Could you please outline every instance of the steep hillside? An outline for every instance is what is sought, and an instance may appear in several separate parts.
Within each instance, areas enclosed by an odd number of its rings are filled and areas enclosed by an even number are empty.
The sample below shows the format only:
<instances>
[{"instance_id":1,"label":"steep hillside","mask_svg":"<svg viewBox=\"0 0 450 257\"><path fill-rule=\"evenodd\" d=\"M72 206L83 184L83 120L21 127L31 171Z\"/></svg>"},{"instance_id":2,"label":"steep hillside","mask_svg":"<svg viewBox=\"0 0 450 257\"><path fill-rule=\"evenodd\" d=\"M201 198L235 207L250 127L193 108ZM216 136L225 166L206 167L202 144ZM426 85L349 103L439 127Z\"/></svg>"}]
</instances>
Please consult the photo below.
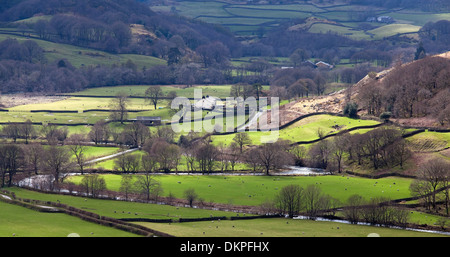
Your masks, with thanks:
<instances>
[{"instance_id":1,"label":"steep hillside","mask_svg":"<svg viewBox=\"0 0 450 257\"><path fill-rule=\"evenodd\" d=\"M407 125L415 126L450 127L450 64L449 53L439 55L431 56L415 61L395 67L381 76L372 74L362 83L356 87L359 94L353 99L370 115L379 116L384 113L392 116L395 121Z\"/></svg>"},{"instance_id":2,"label":"steep hillside","mask_svg":"<svg viewBox=\"0 0 450 257\"><path fill-rule=\"evenodd\" d=\"M359 115L368 115L378 117L383 113L389 113L391 120L407 126L424 127L439 127L446 128L450 127L450 51L436 56L430 56L420 60L396 66L378 73L370 73L360 81L347 89L329 95L303 99L283 106L282 111L284 115L283 121L287 122L298 116L315 112L326 112L341 113L345 104L349 101L357 102L359 109Z\"/></svg>"}]
</instances>

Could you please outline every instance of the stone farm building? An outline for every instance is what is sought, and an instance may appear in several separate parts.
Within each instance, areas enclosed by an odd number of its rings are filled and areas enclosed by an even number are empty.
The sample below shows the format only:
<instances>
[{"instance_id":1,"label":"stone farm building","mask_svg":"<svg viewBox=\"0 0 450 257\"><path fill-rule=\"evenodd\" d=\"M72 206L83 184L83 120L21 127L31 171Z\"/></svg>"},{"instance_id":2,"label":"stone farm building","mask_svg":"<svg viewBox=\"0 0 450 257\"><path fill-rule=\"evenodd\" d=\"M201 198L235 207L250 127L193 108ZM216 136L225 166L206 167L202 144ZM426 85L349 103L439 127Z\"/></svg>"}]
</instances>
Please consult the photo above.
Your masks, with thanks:
<instances>
[{"instance_id":1,"label":"stone farm building","mask_svg":"<svg viewBox=\"0 0 450 257\"><path fill-rule=\"evenodd\" d=\"M161 117L157 116L137 116L136 121L140 122L147 126L150 126L161 125Z\"/></svg>"}]
</instances>

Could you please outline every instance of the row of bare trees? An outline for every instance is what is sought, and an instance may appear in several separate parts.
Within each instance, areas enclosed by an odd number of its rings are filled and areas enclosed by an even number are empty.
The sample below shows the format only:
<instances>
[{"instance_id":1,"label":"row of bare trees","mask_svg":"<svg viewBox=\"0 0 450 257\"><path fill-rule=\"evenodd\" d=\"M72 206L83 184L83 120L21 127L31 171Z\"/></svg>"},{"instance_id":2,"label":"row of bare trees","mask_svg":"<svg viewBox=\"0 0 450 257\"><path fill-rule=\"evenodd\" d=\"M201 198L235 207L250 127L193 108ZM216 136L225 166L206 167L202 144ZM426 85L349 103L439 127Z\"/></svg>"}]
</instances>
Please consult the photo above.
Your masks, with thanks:
<instances>
[{"instance_id":1,"label":"row of bare trees","mask_svg":"<svg viewBox=\"0 0 450 257\"><path fill-rule=\"evenodd\" d=\"M279 142L263 144L257 147L249 147L252 143L247 133L237 133L233 139L233 142L227 146L223 144L214 144L209 136L201 137L197 134L193 132L181 136L178 144L174 144L173 138L173 134L166 133L166 129L171 130L168 128L160 127L156 133L146 138L146 142L141 145L145 154L141 157L134 155L122 155L117 158L115 164L116 170L124 173L128 173L141 171L156 172L178 172L181 167L181 160L184 159L185 169L182 171L193 172L200 172L203 174L209 174L215 172L236 171L236 166L240 163L246 163L250 165L254 172L262 172L269 176L271 170L272 171L283 167L295 163L295 154L296 148L291 146L289 142L281 140Z\"/></svg>"},{"instance_id":2,"label":"row of bare trees","mask_svg":"<svg viewBox=\"0 0 450 257\"><path fill-rule=\"evenodd\" d=\"M419 197L420 202L424 204L427 210L432 210L435 212L439 212L439 202L443 203L445 210L445 214L448 216L450 212L450 162L442 158L435 157L425 162L418 167L417 178L411 185L410 189L413 195Z\"/></svg>"},{"instance_id":3,"label":"row of bare trees","mask_svg":"<svg viewBox=\"0 0 450 257\"><path fill-rule=\"evenodd\" d=\"M28 119L25 123L11 123L4 125L1 131L1 135L6 138L12 139L15 144L19 138L25 140L25 144L29 144L30 140L39 139L37 138L44 140L48 144L52 145L57 144L63 144L67 141L71 142L76 141L81 141L84 143L88 142L83 135L78 135L70 139L69 138L69 129L65 126L60 126L53 124L45 124L38 128ZM93 135L89 137L92 141L96 143L101 141ZM93 131L101 124L102 126L106 126L107 124L103 122L99 122Z\"/></svg>"},{"instance_id":4,"label":"row of bare trees","mask_svg":"<svg viewBox=\"0 0 450 257\"><path fill-rule=\"evenodd\" d=\"M264 143L257 146L253 145L248 133L236 133L231 143L226 146L222 144L214 144L209 137L200 137L193 132L185 136L181 136L178 145L173 144L173 136L163 137L165 129L159 129L159 134L150 139L143 145L143 149L154 156L159 164L159 171L178 171L181 157L185 159L186 171L208 173L215 172L234 171L237 164L242 163L249 165L254 172L261 172L268 175L273 171L292 165L307 166L325 169L331 172L342 172L346 163L353 163L357 165L371 168L375 170L385 167L402 167L412 154L403 136L404 132L396 128L383 126L361 134L340 133L328 139L321 140L307 149L302 145L297 145L283 139L272 143ZM131 169L120 168L124 172ZM130 170L136 171L137 167Z\"/></svg>"},{"instance_id":5,"label":"row of bare trees","mask_svg":"<svg viewBox=\"0 0 450 257\"><path fill-rule=\"evenodd\" d=\"M339 203L338 200L327 194L323 193L320 187L314 184L309 185L305 188L299 185L292 184L282 188L279 193L275 196L274 200L263 203L262 210L268 213L279 213L284 214L292 218L293 217L301 213L305 213L309 218L314 219L320 215L329 211L337 207Z\"/></svg>"},{"instance_id":6,"label":"row of bare trees","mask_svg":"<svg viewBox=\"0 0 450 257\"><path fill-rule=\"evenodd\" d=\"M12 186L14 182L14 176L21 172L27 172L31 174L48 174L51 181L48 186L52 188L57 187L60 182L65 178L65 175L71 166L71 155L69 149L60 147L56 145L51 145L47 147L44 147L40 144L33 143L25 145L13 144L4 144L0 145L0 187L8 186Z\"/></svg>"},{"instance_id":7,"label":"row of bare trees","mask_svg":"<svg viewBox=\"0 0 450 257\"><path fill-rule=\"evenodd\" d=\"M237 164L242 163L249 165L254 172L262 172L268 175L272 171L294 164L325 169L331 172L342 172L345 162L351 162L377 169L383 167L402 166L409 157L410 153L401 130L384 126L362 134L353 134L347 133L339 134L329 139L324 139L311 146L307 151L303 145L296 145L288 141L282 140L272 143L265 143L254 147L248 133L236 133L232 143L227 146L220 144L213 144L210 137L200 137L193 132L185 136L181 136L178 144L174 144L175 135L169 127L159 126L153 134L148 128L140 122L128 123L120 133L104 122L98 122L93 127L88 136L75 134L68 137L62 130L52 126L46 128L47 141L51 145L55 145L59 142L67 144L67 148L74 157L74 162L82 174L85 172L87 158L85 152L86 147L92 140L95 144L112 142L123 146L142 147L146 155L141 159L135 155L122 155L117 158L115 164L115 169L124 173L136 172L144 170L151 172L161 171L165 172L178 171L183 157L185 161L186 171L208 173L215 172L234 171ZM36 173L39 168L37 164L32 167ZM61 134L66 135L59 138L55 136ZM31 147L37 147L35 143Z\"/></svg>"},{"instance_id":8,"label":"row of bare trees","mask_svg":"<svg viewBox=\"0 0 450 257\"><path fill-rule=\"evenodd\" d=\"M343 211L344 219L354 224L360 222L364 222L373 225L389 225L406 226L409 214L409 211L390 205L388 198L378 197L367 200L361 196L356 194L349 197L345 203L342 203L338 200L327 194L323 193L320 187L313 184L309 185L305 188L299 185L292 184L282 188L272 201L267 201L261 205L261 209L267 213L278 213L293 217L299 215L305 215L310 219L312 219L329 214L334 214L336 208L344 206Z\"/></svg>"},{"instance_id":9,"label":"row of bare trees","mask_svg":"<svg viewBox=\"0 0 450 257\"><path fill-rule=\"evenodd\" d=\"M329 139L325 139L318 142L311 147L307 153L304 149L299 152L299 158L302 162L311 167L315 167L325 169L332 171L342 172L345 162L354 163L360 166L364 166L376 170L383 167L392 167L399 166L402 168L407 159L411 156L411 152L403 136L404 132L400 129L383 126L361 134L359 133L352 134L348 133L341 133Z\"/></svg>"},{"instance_id":10,"label":"row of bare trees","mask_svg":"<svg viewBox=\"0 0 450 257\"><path fill-rule=\"evenodd\" d=\"M409 215L409 210L404 209L388 204L390 203L390 199L383 197L375 197L368 200L363 198L361 195L355 194L350 196L347 200L343 209L344 218L353 224L360 222L364 222L373 225L378 225L397 226L406 227Z\"/></svg>"}]
</instances>

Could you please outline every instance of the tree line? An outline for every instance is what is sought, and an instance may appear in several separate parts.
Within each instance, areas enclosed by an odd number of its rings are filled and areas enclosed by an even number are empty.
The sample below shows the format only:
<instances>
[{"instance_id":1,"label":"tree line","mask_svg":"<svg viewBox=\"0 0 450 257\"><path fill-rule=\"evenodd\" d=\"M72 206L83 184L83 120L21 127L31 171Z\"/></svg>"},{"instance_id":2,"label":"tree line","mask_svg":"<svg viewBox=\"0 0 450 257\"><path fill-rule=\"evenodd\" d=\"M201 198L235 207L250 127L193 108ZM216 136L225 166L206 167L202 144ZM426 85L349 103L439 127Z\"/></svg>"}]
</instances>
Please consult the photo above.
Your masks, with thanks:
<instances>
[{"instance_id":1,"label":"tree line","mask_svg":"<svg viewBox=\"0 0 450 257\"><path fill-rule=\"evenodd\" d=\"M319 168L333 172L341 173L346 162L369 167L375 170L384 167L402 167L411 155L410 151L403 137L404 132L398 129L384 126L374 129L363 134L340 133L328 139L324 139L312 145L308 150L303 146L285 140L254 146L247 132L236 133L231 144L227 146L212 144L210 136L201 136L197 133L191 132L186 135L180 135L177 144L175 139L176 135L169 126L158 126L155 132L151 133L148 127L139 122L132 122L124 125L123 130L111 125L104 121L99 121L94 124L87 135L76 134L69 136L67 128L54 125L45 125L38 131L29 121L21 124L11 124L5 125L2 131L2 135L12 139L15 144L19 138L24 139L26 144L32 139L40 137L49 145L59 144L73 146L77 146L78 150L74 152L81 174L83 172L86 159L77 155L87 144L102 145L112 144L125 147L136 147L141 148L151 156L153 171L172 172L177 172L183 157L186 164L185 171L207 173L222 171L234 171L237 163L245 163L250 166L253 172L264 172L267 176L272 171L291 165L307 166ZM145 167L145 161L133 155L124 155L117 158L116 169L125 173L142 171ZM324 134L318 129L317 134L318 138L324 138Z\"/></svg>"},{"instance_id":2,"label":"tree line","mask_svg":"<svg viewBox=\"0 0 450 257\"><path fill-rule=\"evenodd\" d=\"M299 215L307 215L309 219L314 219L318 216L334 215L337 208L342 209L343 218L353 224L361 222L373 225L394 226L407 227L410 210L396 204L388 198L384 197L377 197L366 199L362 196L358 194L354 194L348 197L345 202L341 202L328 195L323 193L318 185L309 185L305 188L299 185L289 185L282 188L278 194L273 199L262 204L261 209L267 214L279 213L292 217ZM424 206L427 212L438 213L448 217L450 208L450 200L449 196L450 188L450 162L440 158L435 158L425 162L417 167L417 178L411 183L410 188L411 194L418 199L420 203ZM446 222L444 217L437 222L442 228Z\"/></svg>"},{"instance_id":3,"label":"tree line","mask_svg":"<svg viewBox=\"0 0 450 257\"><path fill-rule=\"evenodd\" d=\"M342 202L323 192L319 186L313 184L309 185L305 188L299 185L292 184L282 188L272 201L265 202L261 206L263 211L270 214L277 213L287 216L291 218L300 215L305 215L309 219L316 219L317 217L335 215L337 208L342 208L343 218L353 224L360 222L364 222L371 225L398 226L406 227L410 211L389 205L389 198L377 197L368 200L357 194L349 196L346 202Z\"/></svg>"},{"instance_id":4,"label":"tree line","mask_svg":"<svg viewBox=\"0 0 450 257\"><path fill-rule=\"evenodd\" d=\"M297 165L320 168L335 173L340 173L344 171L346 164L368 168L375 171L381 168L391 168L399 166L401 168L411 156L411 152L403 136L404 132L399 129L387 126L382 126L361 134L357 133L339 132L335 135L329 138L320 140L312 145L308 150L302 145L297 145L294 151ZM319 138L324 138L324 133L319 129L317 132Z\"/></svg>"},{"instance_id":5,"label":"tree line","mask_svg":"<svg viewBox=\"0 0 450 257\"><path fill-rule=\"evenodd\" d=\"M448 50L448 46L450 42L450 21L446 20L441 20L439 21L426 23L419 31L420 39L426 51L431 52L442 52Z\"/></svg>"},{"instance_id":6,"label":"tree line","mask_svg":"<svg viewBox=\"0 0 450 257\"><path fill-rule=\"evenodd\" d=\"M288 96L305 96L324 93L327 83L332 82L355 83L365 76L368 72L378 70L363 64L358 65L354 68L334 69L336 70L319 69L303 66L278 71L275 66L262 59L253 61L237 69L229 65L212 65L206 68L194 63L181 63L170 65L160 65L139 69L133 61L129 60L123 64L110 66L104 65L75 67L67 60L63 59L48 63L44 55L44 50L32 40L26 40L21 43L14 39L8 39L1 42L0 59L0 73L1 89L3 93L30 92L53 93L64 93L80 91L86 88L122 85L165 85L180 84L190 86L196 84L253 84L272 85L274 94L284 98Z\"/></svg>"}]
</instances>

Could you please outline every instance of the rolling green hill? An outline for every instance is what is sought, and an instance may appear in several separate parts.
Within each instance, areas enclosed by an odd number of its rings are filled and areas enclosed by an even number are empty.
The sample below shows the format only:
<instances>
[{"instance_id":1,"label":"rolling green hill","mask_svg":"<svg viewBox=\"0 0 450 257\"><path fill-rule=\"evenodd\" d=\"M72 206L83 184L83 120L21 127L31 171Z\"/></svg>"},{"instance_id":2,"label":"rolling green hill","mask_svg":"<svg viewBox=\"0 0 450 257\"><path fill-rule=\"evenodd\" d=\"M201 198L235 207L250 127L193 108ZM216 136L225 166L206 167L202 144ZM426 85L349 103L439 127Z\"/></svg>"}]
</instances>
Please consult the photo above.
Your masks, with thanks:
<instances>
[{"instance_id":1,"label":"rolling green hill","mask_svg":"<svg viewBox=\"0 0 450 257\"><path fill-rule=\"evenodd\" d=\"M44 49L44 54L49 63L55 62L61 59L67 59L75 67L103 65L108 66L125 64L127 61L131 60L137 67L141 69L144 67L149 68L156 65L166 65L167 61L155 57L135 54L115 54L89 48L87 48L61 43L57 43L40 39L32 35L30 36L22 35L16 32L11 32L4 29L0 29L0 41L8 39L15 39L21 42L27 40L34 40L38 45Z\"/></svg>"}]
</instances>

